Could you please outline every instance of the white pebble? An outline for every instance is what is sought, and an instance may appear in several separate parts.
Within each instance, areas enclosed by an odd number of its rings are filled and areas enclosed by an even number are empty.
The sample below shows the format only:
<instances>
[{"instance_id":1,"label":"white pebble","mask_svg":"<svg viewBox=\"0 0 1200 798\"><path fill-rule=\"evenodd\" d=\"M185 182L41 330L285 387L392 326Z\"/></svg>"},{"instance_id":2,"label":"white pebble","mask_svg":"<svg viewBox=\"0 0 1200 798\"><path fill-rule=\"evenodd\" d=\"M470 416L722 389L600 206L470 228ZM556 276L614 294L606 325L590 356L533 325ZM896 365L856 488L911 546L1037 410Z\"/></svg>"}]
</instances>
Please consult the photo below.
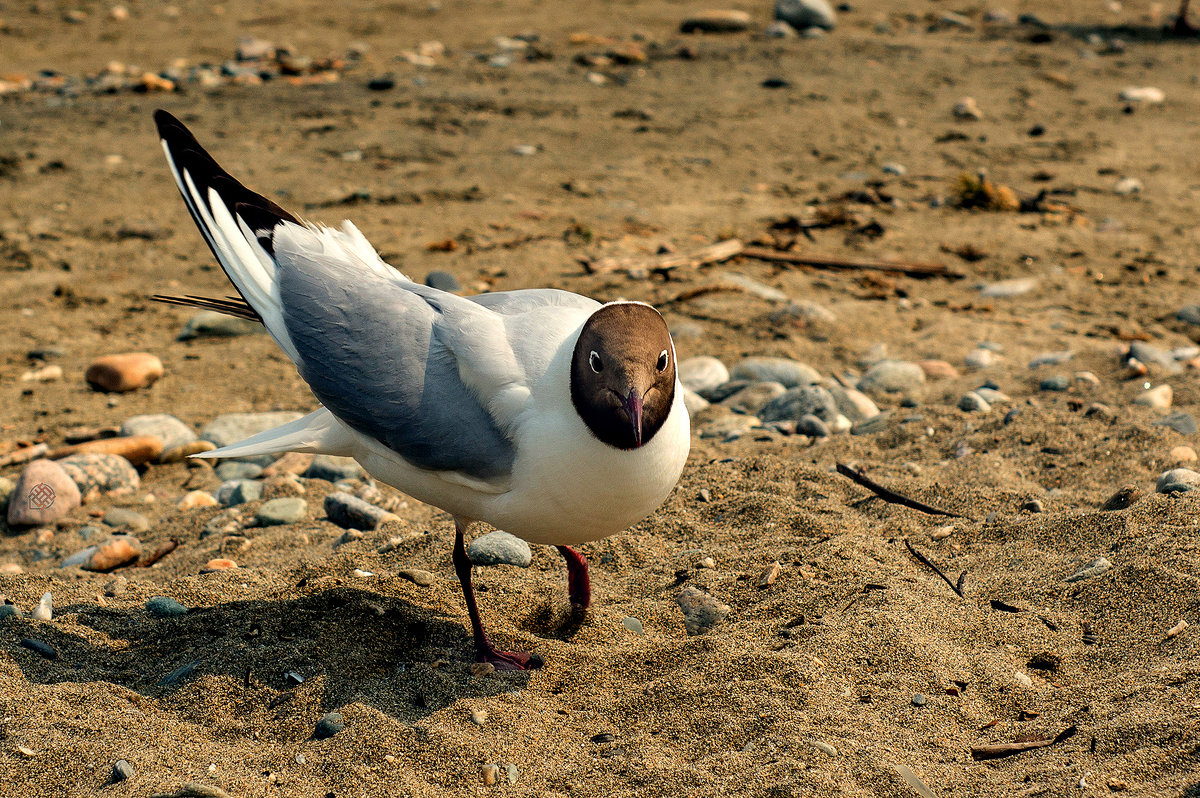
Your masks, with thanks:
<instances>
[{"instance_id":1,"label":"white pebble","mask_svg":"<svg viewBox=\"0 0 1200 798\"><path fill-rule=\"evenodd\" d=\"M46 592L42 597L39 603L32 613L32 617L37 620L48 621L52 620L53 610L52 593Z\"/></svg>"}]
</instances>

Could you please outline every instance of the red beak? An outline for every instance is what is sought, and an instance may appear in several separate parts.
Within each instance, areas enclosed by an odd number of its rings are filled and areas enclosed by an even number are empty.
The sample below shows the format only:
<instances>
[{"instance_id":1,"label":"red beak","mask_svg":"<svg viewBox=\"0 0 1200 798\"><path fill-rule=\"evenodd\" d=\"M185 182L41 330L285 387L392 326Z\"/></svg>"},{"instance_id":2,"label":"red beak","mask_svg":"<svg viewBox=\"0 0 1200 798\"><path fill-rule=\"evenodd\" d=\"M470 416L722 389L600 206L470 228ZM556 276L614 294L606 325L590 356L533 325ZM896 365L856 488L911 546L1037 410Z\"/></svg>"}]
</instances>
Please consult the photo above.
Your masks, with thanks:
<instances>
[{"instance_id":1,"label":"red beak","mask_svg":"<svg viewBox=\"0 0 1200 798\"><path fill-rule=\"evenodd\" d=\"M642 399L636 388L632 388L623 403L623 407L628 416L633 429L634 443L635 448L642 446L642 412L643 408Z\"/></svg>"}]
</instances>

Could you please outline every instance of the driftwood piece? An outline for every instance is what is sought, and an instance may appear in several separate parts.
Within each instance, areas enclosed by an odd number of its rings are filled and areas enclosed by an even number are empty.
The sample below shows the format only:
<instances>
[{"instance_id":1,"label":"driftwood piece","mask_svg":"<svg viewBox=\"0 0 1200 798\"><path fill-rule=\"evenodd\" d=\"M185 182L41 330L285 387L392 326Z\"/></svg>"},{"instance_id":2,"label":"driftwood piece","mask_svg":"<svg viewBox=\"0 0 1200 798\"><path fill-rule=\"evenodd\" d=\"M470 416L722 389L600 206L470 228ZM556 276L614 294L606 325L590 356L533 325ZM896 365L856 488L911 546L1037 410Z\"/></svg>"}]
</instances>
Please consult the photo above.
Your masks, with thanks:
<instances>
[{"instance_id":1,"label":"driftwood piece","mask_svg":"<svg viewBox=\"0 0 1200 798\"><path fill-rule=\"evenodd\" d=\"M971 748L971 756L975 761L1006 757L1029 750L1046 747L1060 743L1076 734L1078 728L1072 725L1053 738L1045 738L1016 742L978 745Z\"/></svg>"},{"instance_id":2,"label":"driftwood piece","mask_svg":"<svg viewBox=\"0 0 1200 798\"><path fill-rule=\"evenodd\" d=\"M144 464L153 460L161 454L163 449L163 441L156 436L127 436L102 438L56 448L47 454L48 459L58 459L77 454L115 454L123 456L135 466Z\"/></svg>"},{"instance_id":3,"label":"driftwood piece","mask_svg":"<svg viewBox=\"0 0 1200 798\"><path fill-rule=\"evenodd\" d=\"M961 518L970 518L968 516L934 507L891 490L873 481L860 471L840 463L836 463L836 470L856 483L868 489L885 501L909 507L930 514Z\"/></svg>"},{"instance_id":4,"label":"driftwood piece","mask_svg":"<svg viewBox=\"0 0 1200 798\"><path fill-rule=\"evenodd\" d=\"M965 569L960 575L957 582L953 581L939 568L934 563L913 547L909 541L905 538L904 542L907 549L918 561L933 571L945 581L958 596L965 599L964 589L967 573Z\"/></svg>"},{"instance_id":5,"label":"driftwood piece","mask_svg":"<svg viewBox=\"0 0 1200 798\"><path fill-rule=\"evenodd\" d=\"M966 276L962 273L951 270L944 264L933 262L907 261L893 261L825 256L775 250L761 247L744 247L739 254L743 257L774 262L809 266L817 268L840 270L871 270L903 274L912 277L940 277L948 279L960 279Z\"/></svg>"},{"instance_id":6,"label":"driftwood piece","mask_svg":"<svg viewBox=\"0 0 1200 798\"><path fill-rule=\"evenodd\" d=\"M49 451L49 447L43 443L21 448L4 455L0 455L0 467L15 465L27 462L43 456Z\"/></svg>"},{"instance_id":7,"label":"driftwood piece","mask_svg":"<svg viewBox=\"0 0 1200 798\"><path fill-rule=\"evenodd\" d=\"M613 257L597 259L580 258L579 262L589 274L620 272L636 275L667 271L679 268L696 268L703 265L724 261L741 253L745 247L742 241L735 239L728 239L688 253L669 253L648 258L642 257Z\"/></svg>"}]
</instances>

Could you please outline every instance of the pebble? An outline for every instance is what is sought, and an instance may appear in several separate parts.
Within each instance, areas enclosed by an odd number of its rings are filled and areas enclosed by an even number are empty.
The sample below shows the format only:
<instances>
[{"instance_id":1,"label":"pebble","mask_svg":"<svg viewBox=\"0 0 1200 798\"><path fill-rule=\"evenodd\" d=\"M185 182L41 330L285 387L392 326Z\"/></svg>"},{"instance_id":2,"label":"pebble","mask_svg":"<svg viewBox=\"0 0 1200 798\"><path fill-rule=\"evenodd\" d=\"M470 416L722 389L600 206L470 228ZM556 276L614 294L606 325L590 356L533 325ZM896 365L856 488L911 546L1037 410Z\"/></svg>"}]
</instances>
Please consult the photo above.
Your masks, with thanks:
<instances>
[{"instance_id":1,"label":"pebble","mask_svg":"<svg viewBox=\"0 0 1200 798\"><path fill-rule=\"evenodd\" d=\"M756 584L759 589L764 589L774 584L777 580L782 570L781 565L777 560L765 568L757 577Z\"/></svg>"},{"instance_id":2,"label":"pebble","mask_svg":"<svg viewBox=\"0 0 1200 798\"><path fill-rule=\"evenodd\" d=\"M235 317L215 311L200 311L191 317L176 336L176 340L185 341L201 338L227 338L260 333L265 333L265 326L252 320Z\"/></svg>"},{"instance_id":3,"label":"pebble","mask_svg":"<svg viewBox=\"0 0 1200 798\"><path fill-rule=\"evenodd\" d=\"M691 586L687 586L680 590L675 599L683 614L685 628L689 635L704 634L726 619L731 611L729 606L719 601L711 595Z\"/></svg>"},{"instance_id":4,"label":"pebble","mask_svg":"<svg viewBox=\"0 0 1200 798\"><path fill-rule=\"evenodd\" d=\"M1197 461L1197 452L1190 446L1184 445L1180 445L1171 449L1168 457L1169 461L1174 463L1193 462Z\"/></svg>"},{"instance_id":5,"label":"pebble","mask_svg":"<svg viewBox=\"0 0 1200 798\"><path fill-rule=\"evenodd\" d=\"M774 11L774 19L786 22L798 31L816 27L831 30L835 27L836 15L832 6L825 0L776 0Z\"/></svg>"},{"instance_id":6,"label":"pebble","mask_svg":"<svg viewBox=\"0 0 1200 798\"><path fill-rule=\"evenodd\" d=\"M401 578L405 579L419 586L427 587L432 585L435 579L434 574L428 571L420 569L410 568L401 570L397 573Z\"/></svg>"},{"instance_id":7,"label":"pebble","mask_svg":"<svg viewBox=\"0 0 1200 798\"><path fill-rule=\"evenodd\" d=\"M1011 402L1011 398L1006 394L996 389L985 386L981 386L973 391L990 404L1006 403Z\"/></svg>"},{"instance_id":8,"label":"pebble","mask_svg":"<svg viewBox=\"0 0 1200 798\"><path fill-rule=\"evenodd\" d=\"M506 766L506 775L509 785L515 785L519 779L519 770L513 763Z\"/></svg>"},{"instance_id":9,"label":"pebble","mask_svg":"<svg viewBox=\"0 0 1200 798\"><path fill-rule=\"evenodd\" d=\"M121 759L116 762L113 766L111 777L111 782L116 783L130 779L134 774L134 768L128 761Z\"/></svg>"},{"instance_id":10,"label":"pebble","mask_svg":"<svg viewBox=\"0 0 1200 798\"><path fill-rule=\"evenodd\" d=\"M196 672L200 665L200 661L193 661L180 666L175 669L162 678L159 683L160 686L170 686L190 676Z\"/></svg>"},{"instance_id":11,"label":"pebble","mask_svg":"<svg viewBox=\"0 0 1200 798\"><path fill-rule=\"evenodd\" d=\"M908 170L904 165L897 162L886 162L880 166L882 173L897 176L905 176Z\"/></svg>"},{"instance_id":12,"label":"pebble","mask_svg":"<svg viewBox=\"0 0 1200 798\"><path fill-rule=\"evenodd\" d=\"M145 604L146 610L151 614L157 617L164 618L181 616L189 612L188 608L175 600L171 598L163 596L154 596L147 600Z\"/></svg>"},{"instance_id":13,"label":"pebble","mask_svg":"<svg viewBox=\"0 0 1200 798\"><path fill-rule=\"evenodd\" d=\"M811 740L810 742L815 749L829 756L837 756L837 749L832 745L826 742L819 740Z\"/></svg>"},{"instance_id":14,"label":"pebble","mask_svg":"<svg viewBox=\"0 0 1200 798\"><path fill-rule=\"evenodd\" d=\"M1075 353L1073 350L1061 350L1061 351L1041 353L1033 358L1028 364L1028 368L1032 370L1047 365L1059 365L1069 361L1074 357Z\"/></svg>"},{"instance_id":15,"label":"pebble","mask_svg":"<svg viewBox=\"0 0 1200 798\"><path fill-rule=\"evenodd\" d=\"M680 33L730 33L748 30L751 25L751 17L747 12L736 10L712 10L696 12L682 21L680 25Z\"/></svg>"},{"instance_id":16,"label":"pebble","mask_svg":"<svg viewBox=\"0 0 1200 798\"><path fill-rule=\"evenodd\" d=\"M46 621L52 620L53 616L53 602L52 593L46 592L41 598L38 605L34 608L31 614L35 620Z\"/></svg>"},{"instance_id":17,"label":"pebble","mask_svg":"<svg viewBox=\"0 0 1200 798\"><path fill-rule=\"evenodd\" d=\"M1079 371L1074 374L1073 379L1076 384L1082 387L1089 388L1093 388L1098 387L1101 383L1100 379L1092 372L1088 371Z\"/></svg>"},{"instance_id":18,"label":"pebble","mask_svg":"<svg viewBox=\"0 0 1200 798\"><path fill-rule=\"evenodd\" d=\"M1054 392L1060 392L1067 391L1070 387L1070 379L1062 375L1054 375L1040 380L1039 385L1039 389L1043 391Z\"/></svg>"},{"instance_id":19,"label":"pebble","mask_svg":"<svg viewBox=\"0 0 1200 798\"><path fill-rule=\"evenodd\" d=\"M745 414L756 415L767 405L784 394L787 390L783 385L777 382L760 382L749 385L721 401L722 405Z\"/></svg>"},{"instance_id":20,"label":"pebble","mask_svg":"<svg viewBox=\"0 0 1200 798\"><path fill-rule=\"evenodd\" d=\"M454 293L462 290L462 285L455 275L445 271L439 270L435 270L428 273L425 278L425 285L439 290Z\"/></svg>"},{"instance_id":21,"label":"pebble","mask_svg":"<svg viewBox=\"0 0 1200 798\"><path fill-rule=\"evenodd\" d=\"M854 388L846 388L833 382L827 388L836 404L839 413L847 418L853 423L860 422L878 416L880 412L876 404L866 395Z\"/></svg>"},{"instance_id":22,"label":"pebble","mask_svg":"<svg viewBox=\"0 0 1200 798\"><path fill-rule=\"evenodd\" d=\"M987 298L1010 298L1023 295L1033 291L1040 282L1035 278L1028 277L1003 280L985 284L980 287L980 296Z\"/></svg>"},{"instance_id":23,"label":"pebble","mask_svg":"<svg viewBox=\"0 0 1200 798\"><path fill-rule=\"evenodd\" d=\"M128 437L137 436L152 436L161 439L164 452L197 440L198 436L192 428L176 417L168 414L134 415L122 421L119 435Z\"/></svg>"},{"instance_id":24,"label":"pebble","mask_svg":"<svg viewBox=\"0 0 1200 798\"><path fill-rule=\"evenodd\" d=\"M1066 582L1074 582L1081 581L1104 574L1111 569L1112 565L1105 557L1100 557L1087 564L1070 576L1066 577Z\"/></svg>"},{"instance_id":25,"label":"pebble","mask_svg":"<svg viewBox=\"0 0 1200 798\"><path fill-rule=\"evenodd\" d=\"M497 530L479 537L472 541L468 548L468 557L473 564L482 566L509 565L520 567L528 567L531 563L532 555L529 543L507 532Z\"/></svg>"},{"instance_id":26,"label":"pebble","mask_svg":"<svg viewBox=\"0 0 1200 798\"><path fill-rule=\"evenodd\" d=\"M1021 504L1021 510L1033 513L1040 513L1044 511L1044 505L1039 499L1032 499Z\"/></svg>"},{"instance_id":27,"label":"pebble","mask_svg":"<svg viewBox=\"0 0 1200 798\"><path fill-rule=\"evenodd\" d=\"M264 503L257 511L255 517L256 525L264 527L289 524L298 522L304 519L307 514L308 508L307 502L303 499L298 497L285 497L271 500Z\"/></svg>"},{"instance_id":28,"label":"pebble","mask_svg":"<svg viewBox=\"0 0 1200 798\"><path fill-rule=\"evenodd\" d=\"M326 739L344 730L345 724L343 717L340 713L334 712L329 712L320 718L315 727L313 736L317 739Z\"/></svg>"},{"instance_id":29,"label":"pebble","mask_svg":"<svg viewBox=\"0 0 1200 798\"><path fill-rule=\"evenodd\" d=\"M263 490L263 483L252 480L233 480L220 484L215 493L215 498L223 506L230 507L257 500L261 498Z\"/></svg>"},{"instance_id":30,"label":"pebble","mask_svg":"<svg viewBox=\"0 0 1200 798\"><path fill-rule=\"evenodd\" d=\"M785 307L772 311L767 318L774 324L781 324L787 322L791 322L801 326L812 324L829 324L837 321L837 316L826 307L810 300L795 300L789 302Z\"/></svg>"},{"instance_id":31,"label":"pebble","mask_svg":"<svg viewBox=\"0 0 1200 798\"><path fill-rule=\"evenodd\" d=\"M951 379L959 376L958 371L949 362L942 360L921 360L916 363L925 374L926 378L932 380Z\"/></svg>"},{"instance_id":32,"label":"pebble","mask_svg":"<svg viewBox=\"0 0 1200 798\"><path fill-rule=\"evenodd\" d=\"M22 614L20 610L16 605L10 604L0 604L0 619L11 617L21 617Z\"/></svg>"},{"instance_id":33,"label":"pebble","mask_svg":"<svg viewBox=\"0 0 1200 798\"><path fill-rule=\"evenodd\" d=\"M30 526L52 524L64 518L81 505L81 493L67 470L58 462L47 460L35 460L26 466L17 480L8 502L7 523L13 526Z\"/></svg>"},{"instance_id":34,"label":"pebble","mask_svg":"<svg viewBox=\"0 0 1200 798\"><path fill-rule=\"evenodd\" d=\"M1165 100L1165 93L1159 88L1150 86L1142 87L1131 86L1121 90L1118 95L1118 99L1122 102L1130 104L1162 104Z\"/></svg>"},{"instance_id":35,"label":"pebble","mask_svg":"<svg viewBox=\"0 0 1200 798\"><path fill-rule=\"evenodd\" d=\"M952 111L955 118L962 120L969 120L976 121L983 118L983 114L974 98L968 96L961 99L954 105Z\"/></svg>"},{"instance_id":36,"label":"pebble","mask_svg":"<svg viewBox=\"0 0 1200 798\"><path fill-rule=\"evenodd\" d=\"M150 386L163 376L164 370L161 361L154 355L142 352L103 356L93 361L85 372L85 380L96 391L121 393L132 391Z\"/></svg>"},{"instance_id":37,"label":"pebble","mask_svg":"<svg viewBox=\"0 0 1200 798\"><path fill-rule=\"evenodd\" d=\"M1139 193L1143 190L1143 184L1139 179L1132 177L1124 177L1116 182L1113 187L1113 192L1118 195L1123 196Z\"/></svg>"},{"instance_id":38,"label":"pebble","mask_svg":"<svg viewBox=\"0 0 1200 798\"><path fill-rule=\"evenodd\" d=\"M128 460L117 454L92 453L72 455L57 461L59 465L67 473L77 486L83 502L91 501L101 496L116 497L131 495L137 492L140 485L140 478L137 471Z\"/></svg>"},{"instance_id":39,"label":"pebble","mask_svg":"<svg viewBox=\"0 0 1200 798\"><path fill-rule=\"evenodd\" d=\"M1200 474L1193 470L1185 468L1174 468L1162 473L1156 482L1156 492L1161 493L1187 492L1200 487Z\"/></svg>"},{"instance_id":40,"label":"pebble","mask_svg":"<svg viewBox=\"0 0 1200 798\"><path fill-rule=\"evenodd\" d=\"M969 368L979 370L985 369L995 365L998 356L992 350L984 348L976 348L967 354L964 359L965 365Z\"/></svg>"},{"instance_id":41,"label":"pebble","mask_svg":"<svg viewBox=\"0 0 1200 798\"><path fill-rule=\"evenodd\" d=\"M1173 353L1165 351L1161 348L1145 342L1138 341L1131 344L1127 353L1127 358L1135 359L1145 364L1156 366L1161 368L1170 374L1177 373L1181 370ZM1188 359L1184 351L1185 357L1182 359Z\"/></svg>"},{"instance_id":42,"label":"pebble","mask_svg":"<svg viewBox=\"0 0 1200 798\"><path fill-rule=\"evenodd\" d=\"M47 659L57 659L58 655L56 649L51 645L39 640L33 639L23 639L19 641L19 645Z\"/></svg>"},{"instance_id":43,"label":"pebble","mask_svg":"<svg viewBox=\"0 0 1200 798\"><path fill-rule=\"evenodd\" d=\"M1180 320L1193 325L1200 325L1200 305L1190 305L1182 308L1177 312L1176 317Z\"/></svg>"},{"instance_id":44,"label":"pebble","mask_svg":"<svg viewBox=\"0 0 1200 798\"><path fill-rule=\"evenodd\" d=\"M681 385L684 405L691 417L710 406L710 402L702 396L686 386Z\"/></svg>"},{"instance_id":45,"label":"pebble","mask_svg":"<svg viewBox=\"0 0 1200 798\"><path fill-rule=\"evenodd\" d=\"M805 364L790 359L771 357L750 357L744 359L734 366L731 372L731 380L747 380L751 382L777 382L788 388L810 385L821 382L822 377L816 370Z\"/></svg>"},{"instance_id":46,"label":"pebble","mask_svg":"<svg viewBox=\"0 0 1200 798\"><path fill-rule=\"evenodd\" d=\"M303 417L301 413L293 411L276 411L260 413L233 413L218 416L203 429L200 435L201 439L209 441L220 447L237 442L256 434Z\"/></svg>"},{"instance_id":47,"label":"pebble","mask_svg":"<svg viewBox=\"0 0 1200 798\"><path fill-rule=\"evenodd\" d=\"M42 366L44 367L24 372L20 377L21 382L50 382L62 379L63 375L63 370L61 366L57 365Z\"/></svg>"},{"instance_id":48,"label":"pebble","mask_svg":"<svg viewBox=\"0 0 1200 798\"><path fill-rule=\"evenodd\" d=\"M624 616L622 620L623 625L630 631L636 634L643 635L645 634L644 625L640 620L631 616Z\"/></svg>"},{"instance_id":49,"label":"pebble","mask_svg":"<svg viewBox=\"0 0 1200 798\"><path fill-rule=\"evenodd\" d=\"M814 438L823 438L831 436L832 432L831 427L820 418L811 414L807 414L800 417L796 423L796 433Z\"/></svg>"},{"instance_id":50,"label":"pebble","mask_svg":"<svg viewBox=\"0 0 1200 798\"><path fill-rule=\"evenodd\" d=\"M360 464L352 458L327 455L316 455L303 476L310 479L320 479L335 483L347 479L360 479L366 476L365 472Z\"/></svg>"},{"instance_id":51,"label":"pebble","mask_svg":"<svg viewBox=\"0 0 1200 798\"><path fill-rule=\"evenodd\" d=\"M806 416L813 416L827 423L835 419L838 414L836 402L828 390L821 386L811 385L790 389L764 405L758 415L762 421L767 422L786 420L799 420Z\"/></svg>"},{"instance_id":52,"label":"pebble","mask_svg":"<svg viewBox=\"0 0 1200 798\"><path fill-rule=\"evenodd\" d=\"M971 391L962 396L958 403L958 408L966 412L987 412L991 409L989 403L985 400L975 391Z\"/></svg>"},{"instance_id":53,"label":"pebble","mask_svg":"<svg viewBox=\"0 0 1200 798\"><path fill-rule=\"evenodd\" d=\"M677 365L677 375L680 382L686 387L698 393L720 386L730 380L730 372L719 359L709 356L696 356L680 361Z\"/></svg>"},{"instance_id":54,"label":"pebble","mask_svg":"<svg viewBox=\"0 0 1200 798\"><path fill-rule=\"evenodd\" d=\"M764 35L770 38L796 38L798 35L796 29L786 22L780 20L776 20L767 25L763 32Z\"/></svg>"},{"instance_id":55,"label":"pebble","mask_svg":"<svg viewBox=\"0 0 1200 798\"><path fill-rule=\"evenodd\" d=\"M484 726L488 718L488 714L486 710L480 709L475 709L470 711L470 721L480 727Z\"/></svg>"},{"instance_id":56,"label":"pebble","mask_svg":"<svg viewBox=\"0 0 1200 798\"><path fill-rule=\"evenodd\" d=\"M227 570L232 570L238 567L235 561L225 558L216 558L208 561L203 567L200 572L202 574L217 572Z\"/></svg>"},{"instance_id":57,"label":"pebble","mask_svg":"<svg viewBox=\"0 0 1200 798\"><path fill-rule=\"evenodd\" d=\"M109 509L103 516L104 525L114 528L124 528L139 532L144 532L150 529L151 523L143 514L128 508L117 507Z\"/></svg>"},{"instance_id":58,"label":"pebble","mask_svg":"<svg viewBox=\"0 0 1200 798\"><path fill-rule=\"evenodd\" d=\"M394 514L343 491L337 491L326 495L324 502L324 510L329 520L344 528L372 531L385 522L398 519Z\"/></svg>"},{"instance_id":59,"label":"pebble","mask_svg":"<svg viewBox=\"0 0 1200 798\"><path fill-rule=\"evenodd\" d=\"M497 783L499 776L499 766L494 764L486 764L481 767L481 779L486 786L492 786Z\"/></svg>"},{"instance_id":60,"label":"pebble","mask_svg":"<svg viewBox=\"0 0 1200 798\"><path fill-rule=\"evenodd\" d=\"M880 413L873 417L854 423L849 431L853 435L864 435L873 434L882 431L887 428L890 415L885 413Z\"/></svg>"},{"instance_id":61,"label":"pebble","mask_svg":"<svg viewBox=\"0 0 1200 798\"><path fill-rule=\"evenodd\" d=\"M910 393L923 386L926 380L924 371L915 363L893 360L881 360L870 367L859 380L856 388L868 395L878 395Z\"/></svg>"},{"instance_id":62,"label":"pebble","mask_svg":"<svg viewBox=\"0 0 1200 798\"><path fill-rule=\"evenodd\" d=\"M918 707L926 705L928 701L927 697L921 694L914 694L911 699L912 705Z\"/></svg>"},{"instance_id":63,"label":"pebble","mask_svg":"<svg viewBox=\"0 0 1200 798\"><path fill-rule=\"evenodd\" d=\"M1194 435L1200 430L1194 417L1187 412L1179 411L1167 415L1152 422L1153 426L1162 426L1170 428L1183 435Z\"/></svg>"},{"instance_id":64,"label":"pebble","mask_svg":"<svg viewBox=\"0 0 1200 798\"><path fill-rule=\"evenodd\" d=\"M290 452L285 454L269 466L264 469L263 476L272 477L286 474L299 475L304 473L311 465L314 459L314 454L298 452Z\"/></svg>"},{"instance_id":65,"label":"pebble","mask_svg":"<svg viewBox=\"0 0 1200 798\"><path fill-rule=\"evenodd\" d=\"M128 586L128 579L123 576L117 576L106 584L103 590L105 596L110 597L117 597L124 593Z\"/></svg>"},{"instance_id":66,"label":"pebble","mask_svg":"<svg viewBox=\"0 0 1200 798\"><path fill-rule=\"evenodd\" d=\"M1162 384L1144 391L1138 395L1133 400L1133 404L1141 406L1146 406L1155 409L1166 409L1170 407L1173 399L1173 391L1170 385L1166 384Z\"/></svg>"},{"instance_id":67,"label":"pebble","mask_svg":"<svg viewBox=\"0 0 1200 798\"><path fill-rule=\"evenodd\" d=\"M235 460L222 462L214 468L215 475L223 481L250 480L258 479L263 473L263 467L255 463Z\"/></svg>"},{"instance_id":68,"label":"pebble","mask_svg":"<svg viewBox=\"0 0 1200 798\"><path fill-rule=\"evenodd\" d=\"M218 500L211 494L205 491L199 490L194 490L184 495L176 504L176 509L184 511L205 508L219 505Z\"/></svg>"}]
</instances>

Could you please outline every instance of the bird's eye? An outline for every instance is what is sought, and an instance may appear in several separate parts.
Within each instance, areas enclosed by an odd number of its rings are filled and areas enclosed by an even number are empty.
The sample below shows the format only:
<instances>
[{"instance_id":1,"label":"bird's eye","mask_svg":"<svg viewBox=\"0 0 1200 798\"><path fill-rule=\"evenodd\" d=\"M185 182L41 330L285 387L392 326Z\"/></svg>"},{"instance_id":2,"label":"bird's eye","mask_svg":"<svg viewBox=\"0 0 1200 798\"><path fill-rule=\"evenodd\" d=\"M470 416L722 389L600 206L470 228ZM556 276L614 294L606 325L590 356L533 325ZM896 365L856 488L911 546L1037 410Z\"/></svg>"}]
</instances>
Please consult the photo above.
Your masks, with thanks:
<instances>
[{"instance_id":1,"label":"bird's eye","mask_svg":"<svg viewBox=\"0 0 1200 798\"><path fill-rule=\"evenodd\" d=\"M593 372L599 374L603 369L603 363L598 353L594 350L590 352L589 359L589 365Z\"/></svg>"},{"instance_id":2,"label":"bird's eye","mask_svg":"<svg viewBox=\"0 0 1200 798\"><path fill-rule=\"evenodd\" d=\"M668 365L669 357L667 350L663 350L658 357L656 365L657 371L661 373L665 371Z\"/></svg>"}]
</instances>

